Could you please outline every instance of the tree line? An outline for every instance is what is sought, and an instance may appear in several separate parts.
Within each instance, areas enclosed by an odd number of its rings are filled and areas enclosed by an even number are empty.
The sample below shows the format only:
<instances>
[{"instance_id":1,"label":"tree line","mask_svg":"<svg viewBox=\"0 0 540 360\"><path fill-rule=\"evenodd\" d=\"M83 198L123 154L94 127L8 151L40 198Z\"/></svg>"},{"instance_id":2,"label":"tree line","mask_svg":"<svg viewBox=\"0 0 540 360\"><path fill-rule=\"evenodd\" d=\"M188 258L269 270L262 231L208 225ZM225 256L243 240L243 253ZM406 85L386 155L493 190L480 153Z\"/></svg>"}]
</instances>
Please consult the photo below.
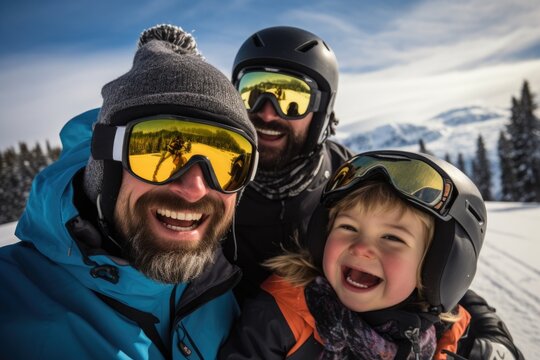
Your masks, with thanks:
<instances>
[{"instance_id":1,"label":"tree line","mask_svg":"<svg viewBox=\"0 0 540 360\"><path fill-rule=\"evenodd\" d=\"M24 209L30 190L32 182L36 174L58 158L61 151L60 147L52 147L47 141L45 151L38 142L32 149L25 142L20 142L18 151L13 146L0 152L0 224L18 220Z\"/></svg>"},{"instance_id":2,"label":"tree line","mask_svg":"<svg viewBox=\"0 0 540 360\"><path fill-rule=\"evenodd\" d=\"M177 130L173 131L162 130L157 132L134 132L130 138L129 151L129 155L159 153L167 150L168 145L172 140L176 139L182 143L198 143L211 146L226 151L241 153L246 151L242 147L230 133L229 131L221 130L212 131L203 129L195 129L185 128L180 131Z\"/></svg>"},{"instance_id":3,"label":"tree line","mask_svg":"<svg viewBox=\"0 0 540 360\"><path fill-rule=\"evenodd\" d=\"M493 185L493 180L490 161L487 155L484 139L481 134L477 137L476 152L468 170L462 153L458 153L454 165L468 175L476 184L485 200L493 200L527 202L540 202L540 120L534 113L537 107L527 81L523 82L520 98L511 97L511 114L508 122L500 132L497 144L497 155L499 160L501 189L499 196L495 196L492 191ZM419 141L420 152L430 153L421 139ZM448 152L445 156L445 161L452 162Z\"/></svg>"}]
</instances>

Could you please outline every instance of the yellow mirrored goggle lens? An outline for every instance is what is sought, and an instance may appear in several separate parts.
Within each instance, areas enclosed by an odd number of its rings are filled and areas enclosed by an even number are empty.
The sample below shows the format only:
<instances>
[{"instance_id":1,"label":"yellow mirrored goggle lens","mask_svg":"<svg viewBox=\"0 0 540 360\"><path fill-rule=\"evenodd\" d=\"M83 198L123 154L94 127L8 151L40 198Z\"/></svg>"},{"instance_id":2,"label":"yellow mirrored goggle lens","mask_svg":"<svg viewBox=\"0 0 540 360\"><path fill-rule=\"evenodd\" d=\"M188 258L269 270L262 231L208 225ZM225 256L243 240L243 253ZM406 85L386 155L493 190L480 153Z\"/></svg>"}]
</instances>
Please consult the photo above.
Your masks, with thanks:
<instances>
[{"instance_id":1,"label":"yellow mirrored goggle lens","mask_svg":"<svg viewBox=\"0 0 540 360\"><path fill-rule=\"evenodd\" d=\"M367 156L361 156L340 168L334 177L329 183L328 191L336 190L344 187L350 184L355 179L363 176L371 170L380 167L385 169L393 184L399 191L420 201L425 204L432 206L436 205L443 198L444 182L442 175L427 163L414 159L402 160L394 160L380 159Z\"/></svg>"},{"instance_id":2,"label":"yellow mirrored goggle lens","mask_svg":"<svg viewBox=\"0 0 540 360\"><path fill-rule=\"evenodd\" d=\"M255 104L258 98L263 94L271 94L276 98L281 110L285 115L292 116L300 116L306 114L310 103L311 93L311 88L304 80L287 74L275 73L259 71L249 72L242 76L239 83L238 88L246 109L250 110Z\"/></svg>"},{"instance_id":3,"label":"yellow mirrored goggle lens","mask_svg":"<svg viewBox=\"0 0 540 360\"><path fill-rule=\"evenodd\" d=\"M150 182L160 183L169 179L187 164L193 156L202 155L208 159L219 184L224 191L233 191L243 186L248 178L254 149L252 144L243 136L233 131L212 125L175 119L154 119L137 123L132 129L129 140L128 163L131 170L134 174Z\"/></svg>"}]
</instances>

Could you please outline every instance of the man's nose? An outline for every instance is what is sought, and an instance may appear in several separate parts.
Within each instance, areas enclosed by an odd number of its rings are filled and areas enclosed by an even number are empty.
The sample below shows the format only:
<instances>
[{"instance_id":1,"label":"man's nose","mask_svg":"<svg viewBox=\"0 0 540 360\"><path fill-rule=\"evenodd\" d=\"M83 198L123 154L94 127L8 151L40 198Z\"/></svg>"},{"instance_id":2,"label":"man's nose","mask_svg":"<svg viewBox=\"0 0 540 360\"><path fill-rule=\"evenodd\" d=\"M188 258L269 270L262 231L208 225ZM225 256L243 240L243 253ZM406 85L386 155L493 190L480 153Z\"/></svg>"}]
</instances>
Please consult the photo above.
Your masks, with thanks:
<instances>
[{"instance_id":1,"label":"man's nose","mask_svg":"<svg viewBox=\"0 0 540 360\"><path fill-rule=\"evenodd\" d=\"M271 102L267 100L260 109L257 113L257 114L262 120L267 122L275 120L280 118Z\"/></svg>"},{"instance_id":2,"label":"man's nose","mask_svg":"<svg viewBox=\"0 0 540 360\"><path fill-rule=\"evenodd\" d=\"M178 194L187 201L192 202L196 202L208 194L211 189L207 184L201 168L199 164L195 164L178 179L169 184L170 190Z\"/></svg>"}]
</instances>

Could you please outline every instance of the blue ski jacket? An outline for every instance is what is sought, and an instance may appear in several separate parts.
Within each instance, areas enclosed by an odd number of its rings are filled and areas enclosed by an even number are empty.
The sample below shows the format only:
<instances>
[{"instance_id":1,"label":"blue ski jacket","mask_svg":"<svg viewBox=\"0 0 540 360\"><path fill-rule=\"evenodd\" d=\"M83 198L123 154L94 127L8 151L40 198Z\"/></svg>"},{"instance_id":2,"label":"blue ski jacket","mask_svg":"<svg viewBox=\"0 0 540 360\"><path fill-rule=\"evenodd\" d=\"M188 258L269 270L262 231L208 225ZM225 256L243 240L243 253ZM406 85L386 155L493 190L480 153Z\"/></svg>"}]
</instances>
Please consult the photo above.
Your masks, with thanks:
<instances>
[{"instance_id":1,"label":"blue ski jacket","mask_svg":"<svg viewBox=\"0 0 540 360\"><path fill-rule=\"evenodd\" d=\"M17 224L16 235L21 241L0 249L0 357L7 359L215 359L219 347L224 341L239 310L231 289L239 280L240 271L228 263L219 250L214 265L205 270L201 276L187 284L163 284L148 278L129 265L101 251L85 246L81 240L99 234L98 230L82 217L74 204L74 197L80 192L74 179L86 165L90 152L92 125L97 118L98 108L79 115L66 124L60 133L63 149L59 159L35 177L25 211Z\"/></svg>"}]
</instances>

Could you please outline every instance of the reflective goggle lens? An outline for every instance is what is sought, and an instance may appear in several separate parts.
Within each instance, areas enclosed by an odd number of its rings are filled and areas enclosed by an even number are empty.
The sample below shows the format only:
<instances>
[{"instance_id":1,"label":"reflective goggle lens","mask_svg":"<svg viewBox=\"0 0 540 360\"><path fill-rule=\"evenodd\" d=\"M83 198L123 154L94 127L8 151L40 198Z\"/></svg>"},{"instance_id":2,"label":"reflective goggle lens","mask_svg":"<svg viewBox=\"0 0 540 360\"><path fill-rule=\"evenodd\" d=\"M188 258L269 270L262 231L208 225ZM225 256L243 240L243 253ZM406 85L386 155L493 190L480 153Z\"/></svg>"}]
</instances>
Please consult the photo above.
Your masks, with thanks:
<instances>
[{"instance_id":1,"label":"reflective goggle lens","mask_svg":"<svg viewBox=\"0 0 540 360\"><path fill-rule=\"evenodd\" d=\"M253 160L254 146L243 135L228 129L208 124L176 119L152 119L134 124L129 137L128 148L128 165L132 172L139 177L150 182L161 183L167 181L177 173L195 156L204 157L208 160L221 189L230 192L237 190L248 182Z\"/></svg>"},{"instance_id":2,"label":"reflective goggle lens","mask_svg":"<svg viewBox=\"0 0 540 360\"><path fill-rule=\"evenodd\" d=\"M439 210L448 198L451 189L451 185L445 182L442 176L435 168L423 161L415 159L400 157L400 158L365 156L359 156L350 160L339 169L328 183L325 190L325 196L331 193L346 189L350 185L356 182L355 180L361 178L371 171L377 169L384 170L392 184L398 191L435 211Z\"/></svg>"},{"instance_id":3,"label":"reflective goggle lens","mask_svg":"<svg viewBox=\"0 0 540 360\"><path fill-rule=\"evenodd\" d=\"M302 79L288 74L259 71L245 73L241 78L238 84L238 88L246 109L250 110L254 107L259 97L264 94L273 95L276 99L282 113L287 116L302 116L307 114L310 103L312 92L311 88L308 83Z\"/></svg>"}]
</instances>

